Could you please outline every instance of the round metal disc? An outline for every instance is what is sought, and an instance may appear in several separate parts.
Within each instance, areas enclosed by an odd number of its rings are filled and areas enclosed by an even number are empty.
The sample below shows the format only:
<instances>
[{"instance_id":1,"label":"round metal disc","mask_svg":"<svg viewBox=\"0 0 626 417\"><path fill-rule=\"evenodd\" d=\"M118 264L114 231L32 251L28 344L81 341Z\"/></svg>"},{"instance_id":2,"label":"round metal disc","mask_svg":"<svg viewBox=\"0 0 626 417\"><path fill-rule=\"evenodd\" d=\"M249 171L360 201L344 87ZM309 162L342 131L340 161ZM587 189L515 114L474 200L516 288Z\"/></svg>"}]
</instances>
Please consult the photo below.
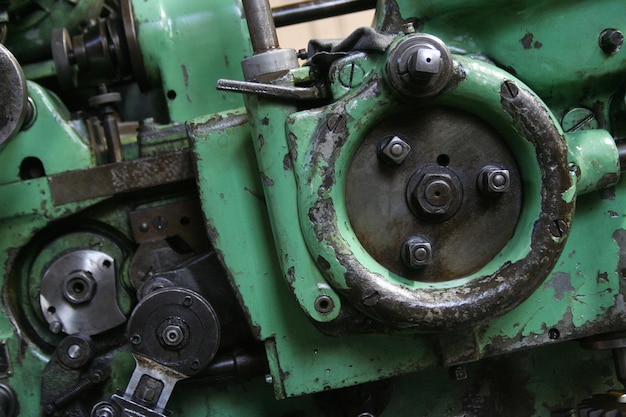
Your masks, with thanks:
<instances>
[{"instance_id":1,"label":"round metal disc","mask_svg":"<svg viewBox=\"0 0 626 417\"><path fill-rule=\"evenodd\" d=\"M20 65L16 59L7 48L0 44L0 78L0 112L0 145L12 139L19 131L24 121L27 105L28 96L26 80Z\"/></svg>"},{"instance_id":2,"label":"round metal disc","mask_svg":"<svg viewBox=\"0 0 626 417\"><path fill-rule=\"evenodd\" d=\"M206 367L214 358L220 343L220 325L216 313L208 302L202 297L193 291L183 288L163 288L148 295L137 305L129 321L128 332L132 352L149 358L162 365L188 376L194 375ZM174 328L178 331L169 331Z\"/></svg>"},{"instance_id":3,"label":"round metal disc","mask_svg":"<svg viewBox=\"0 0 626 417\"><path fill-rule=\"evenodd\" d=\"M371 256L394 273L412 280L439 282L466 276L478 270L497 255L512 237L520 213L522 201L522 185L516 162L503 139L486 123L469 114L452 108L434 107L407 110L383 122L367 135L352 160L346 181L346 203L351 224L358 239ZM422 192L423 171L435 171L432 181L439 185L438 175L451 179L449 184L459 184L452 187L455 197L461 200L460 206L441 218L425 216L415 206L414 191ZM420 268L411 268L403 262L401 254L404 242L415 236L420 236L430 242L432 249L432 262ZM507 192L495 195L484 194L478 187L478 179L484 166L498 166L510 172L510 186ZM411 147L411 152L401 164L389 164L376 156L381 141L394 136L401 138Z\"/></svg>"}]
</instances>

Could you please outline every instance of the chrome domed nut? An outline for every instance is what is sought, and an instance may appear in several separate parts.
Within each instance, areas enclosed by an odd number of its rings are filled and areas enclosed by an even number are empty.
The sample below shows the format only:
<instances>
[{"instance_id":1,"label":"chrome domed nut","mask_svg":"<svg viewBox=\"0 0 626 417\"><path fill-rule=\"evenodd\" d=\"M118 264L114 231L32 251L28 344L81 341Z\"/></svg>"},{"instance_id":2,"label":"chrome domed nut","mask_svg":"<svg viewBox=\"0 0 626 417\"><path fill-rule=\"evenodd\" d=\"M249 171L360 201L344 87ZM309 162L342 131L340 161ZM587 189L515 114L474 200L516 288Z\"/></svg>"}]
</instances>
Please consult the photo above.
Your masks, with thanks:
<instances>
[{"instance_id":1,"label":"chrome domed nut","mask_svg":"<svg viewBox=\"0 0 626 417\"><path fill-rule=\"evenodd\" d=\"M510 188L511 184L510 179L510 174L508 170L495 166L486 166L481 171L478 177L478 187L483 194L493 195L507 192Z\"/></svg>"},{"instance_id":2,"label":"chrome domed nut","mask_svg":"<svg viewBox=\"0 0 626 417\"><path fill-rule=\"evenodd\" d=\"M384 162L397 165L402 164L411 151L411 146L399 137L396 135L381 142L378 149L378 155Z\"/></svg>"},{"instance_id":3,"label":"chrome domed nut","mask_svg":"<svg viewBox=\"0 0 626 417\"><path fill-rule=\"evenodd\" d=\"M432 246L425 238L418 236L409 238L403 245L401 252L401 257L405 265L411 268L415 268L416 269L424 267L432 263Z\"/></svg>"}]
</instances>

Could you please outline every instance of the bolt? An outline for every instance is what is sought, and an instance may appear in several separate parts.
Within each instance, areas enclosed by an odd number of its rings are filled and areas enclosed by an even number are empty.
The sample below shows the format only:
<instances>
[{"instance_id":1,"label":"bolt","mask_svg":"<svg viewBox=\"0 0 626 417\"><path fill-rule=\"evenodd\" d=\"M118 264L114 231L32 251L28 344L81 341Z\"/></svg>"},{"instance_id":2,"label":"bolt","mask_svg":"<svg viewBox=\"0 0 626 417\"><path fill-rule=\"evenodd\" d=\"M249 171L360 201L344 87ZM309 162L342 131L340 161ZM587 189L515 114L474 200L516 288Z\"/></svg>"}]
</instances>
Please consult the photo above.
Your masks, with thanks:
<instances>
[{"instance_id":1,"label":"bolt","mask_svg":"<svg viewBox=\"0 0 626 417\"><path fill-rule=\"evenodd\" d=\"M407 240L402 246L401 255L402 260L406 266L417 269L422 268L432 263L432 248L430 242L426 239L418 235Z\"/></svg>"},{"instance_id":2,"label":"bolt","mask_svg":"<svg viewBox=\"0 0 626 417\"><path fill-rule=\"evenodd\" d=\"M327 295L321 295L316 298L315 303L315 310L322 314L326 314L331 313L334 308L334 303L331 297Z\"/></svg>"},{"instance_id":3,"label":"bolt","mask_svg":"<svg viewBox=\"0 0 626 417\"><path fill-rule=\"evenodd\" d=\"M354 62L349 62L339 68L338 74L340 83L344 86L348 88L352 88L361 85L363 81L365 76L365 72L361 66Z\"/></svg>"},{"instance_id":4,"label":"bolt","mask_svg":"<svg viewBox=\"0 0 626 417\"><path fill-rule=\"evenodd\" d=\"M467 379L467 371L465 366L463 365L456 365L458 366L454 366L449 369L449 373L450 379L458 381L461 380Z\"/></svg>"},{"instance_id":5,"label":"bolt","mask_svg":"<svg viewBox=\"0 0 626 417\"><path fill-rule=\"evenodd\" d=\"M138 334L132 334L129 339L131 343L131 344L135 345L139 345L141 342L141 336Z\"/></svg>"},{"instance_id":6,"label":"bolt","mask_svg":"<svg viewBox=\"0 0 626 417\"><path fill-rule=\"evenodd\" d=\"M384 140L379 144L378 153L379 158L386 163L399 165L403 163L411 151L411 146L398 136L394 136Z\"/></svg>"},{"instance_id":7,"label":"bolt","mask_svg":"<svg viewBox=\"0 0 626 417\"><path fill-rule=\"evenodd\" d=\"M595 114L592 110L582 107L576 107L567 111L567 112L563 117L561 122L563 130L567 132L573 132L583 130L590 130L599 128L599 124Z\"/></svg>"},{"instance_id":8,"label":"bolt","mask_svg":"<svg viewBox=\"0 0 626 417\"><path fill-rule=\"evenodd\" d=\"M269 374L268 374L266 375L265 376L265 382L270 385L273 384L273 376Z\"/></svg>"},{"instance_id":9,"label":"bolt","mask_svg":"<svg viewBox=\"0 0 626 417\"><path fill-rule=\"evenodd\" d=\"M198 359L194 359L190 365L191 369L197 370L200 366L200 361Z\"/></svg>"},{"instance_id":10,"label":"bolt","mask_svg":"<svg viewBox=\"0 0 626 417\"><path fill-rule=\"evenodd\" d=\"M67 356L72 359L77 360L75 359L80 359L84 353L82 347L76 344L73 344L68 347L67 352Z\"/></svg>"},{"instance_id":11,"label":"bolt","mask_svg":"<svg viewBox=\"0 0 626 417\"><path fill-rule=\"evenodd\" d=\"M304 60L308 59L308 53L307 49L302 48L297 51L297 57L302 60Z\"/></svg>"},{"instance_id":12,"label":"bolt","mask_svg":"<svg viewBox=\"0 0 626 417\"><path fill-rule=\"evenodd\" d=\"M100 404L95 406L91 414L92 417L117 417L118 414L116 409L111 405L106 403L102 403Z\"/></svg>"},{"instance_id":13,"label":"bolt","mask_svg":"<svg viewBox=\"0 0 626 417\"><path fill-rule=\"evenodd\" d=\"M342 114L332 113L327 118L327 127L329 131L336 133L341 133L347 129L347 121L346 117Z\"/></svg>"},{"instance_id":14,"label":"bolt","mask_svg":"<svg viewBox=\"0 0 626 417\"><path fill-rule=\"evenodd\" d=\"M555 340L559 338L560 337L560 333L558 329L555 328L551 328L548 332L548 336L551 340Z\"/></svg>"},{"instance_id":15,"label":"bolt","mask_svg":"<svg viewBox=\"0 0 626 417\"><path fill-rule=\"evenodd\" d=\"M510 174L508 170L495 166L489 165L482 169L478 177L478 186L481 192L487 195L495 195L504 193L510 189Z\"/></svg>"},{"instance_id":16,"label":"bolt","mask_svg":"<svg viewBox=\"0 0 626 417\"><path fill-rule=\"evenodd\" d=\"M434 75L440 72L441 68L441 53L438 49L423 47L419 47L416 52L412 52L408 59L407 68L410 75L413 79L427 81Z\"/></svg>"},{"instance_id":17,"label":"bolt","mask_svg":"<svg viewBox=\"0 0 626 417\"><path fill-rule=\"evenodd\" d=\"M189 307L193 304L193 300L191 296L185 296L183 300L183 305L187 307Z\"/></svg>"},{"instance_id":18,"label":"bolt","mask_svg":"<svg viewBox=\"0 0 626 417\"><path fill-rule=\"evenodd\" d=\"M146 222L141 222L138 228L142 233L144 233L148 232L149 228L149 224Z\"/></svg>"},{"instance_id":19,"label":"bolt","mask_svg":"<svg viewBox=\"0 0 626 417\"><path fill-rule=\"evenodd\" d=\"M166 229L167 225L167 219L163 216L157 216L152 220L152 224L156 230L160 232Z\"/></svg>"},{"instance_id":20,"label":"bolt","mask_svg":"<svg viewBox=\"0 0 626 417\"><path fill-rule=\"evenodd\" d=\"M618 52L621 48L624 42L624 36L622 32L618 30L614 29L605 29L600 33L599 40L599 44L601 49L606 53L610 55Z\"/></svg>"},{"instance_id":21,"label":"bolt","mask_svg":"<svg viewBox=\"0 0 626 417\"><path fill-rule=\"evenodd\" d=\"M164 343L169 346L174 347L180 345L184 339L184 335L183 331L180 326L174 325L168 325L162 332L161 337Z\"/></svg>"},{"instance_id":22,"label":"bolt","mask_svg":"<svg viewBox=\"0 0 626 417\"><path fill-rule=\"evenodd\" d=\"M517 97L519 93L519 89L515 82L508 80L502 84L500 94L503 98L511 100Z\"/></svg>"},{"instance_id":23,"label":"bolt","mask_svg":"<svg viewBox=\"0 0 626 417\"><path fill-rule=\"evenodd\" d=\"M562 238L567 232L568 227L567 222L561 219L557 219L553 221L552 221L549 227L551 235L556 238Z\"/></svg>"},{"instance_id":24,"label":"bolt","mask_svg":"<svg viewBox=\"0 0 626 417\"><path fill-rule=\"evenodd\" d=\"M460 208L463 198L463 190L461 182L456 175L450 170L444 167L431 167L419 171L413 176L420 178L416 185L412 180L407 187L408 198L414 213L425 220L433 222L442 222L452 217Z\"/></svg>"},{"instance_id":25,"label":"bolt","mask_svg":"<svg viewBox=\"0 0 626 417\"><path fill-rule=\"evenodd\" d=\"M410 34L415 33L415 30L413 22L406 22L408 23L404 23L402 27L402 30L405 35L409 35Z\"/></svg>"},{"instance_id":26,"label":"bolt","mask_svg":"<svg viewBox=\"0 0 626 417\"><path fill-rule=\"evenodd\" d=\"M54 321L49 324L49 329L52 333L57 334L61 332L62 330L62 323L59 321Z\"/></svg>"}]
</instances>

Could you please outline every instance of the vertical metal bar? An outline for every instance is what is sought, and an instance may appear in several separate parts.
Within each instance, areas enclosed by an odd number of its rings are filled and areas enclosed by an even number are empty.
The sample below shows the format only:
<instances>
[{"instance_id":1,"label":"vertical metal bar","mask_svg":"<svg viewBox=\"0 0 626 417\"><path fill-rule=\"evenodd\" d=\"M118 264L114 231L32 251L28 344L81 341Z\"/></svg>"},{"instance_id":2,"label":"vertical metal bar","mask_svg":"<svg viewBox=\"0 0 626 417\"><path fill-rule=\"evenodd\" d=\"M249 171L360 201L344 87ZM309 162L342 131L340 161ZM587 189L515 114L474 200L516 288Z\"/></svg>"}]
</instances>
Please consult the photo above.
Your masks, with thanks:
<instances>
[{"instance_id":1,"label":"vertical metal bar","mask_svg":"<svg viewBox=\"0 0 626 417\"><path fill-rule=\"evenodd\" d=\"M279 45L276 30L272 16L272 11L268 0L243 0L243 6L253 48L254 53L256 54L279 48Z\"/></svg>"}]
</instances>

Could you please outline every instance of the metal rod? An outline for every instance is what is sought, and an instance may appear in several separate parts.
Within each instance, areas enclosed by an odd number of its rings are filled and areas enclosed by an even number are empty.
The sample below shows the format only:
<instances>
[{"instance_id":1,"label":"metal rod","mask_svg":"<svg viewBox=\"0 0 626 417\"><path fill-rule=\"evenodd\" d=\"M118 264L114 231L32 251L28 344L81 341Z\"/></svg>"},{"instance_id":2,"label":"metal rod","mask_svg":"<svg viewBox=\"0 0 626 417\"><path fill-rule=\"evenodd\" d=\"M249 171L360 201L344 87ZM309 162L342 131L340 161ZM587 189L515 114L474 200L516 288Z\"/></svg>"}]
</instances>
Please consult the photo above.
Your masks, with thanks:
<instances>
[{"instance_id":1,"label":"metal rod","mask_svg":"<svg viewBox=\"0 0 626 417\"><path fill-rule=\"evenodd\" d=\"M625 172L626 170L626 140L617 140L616 143L618 152L620 167L621 172Z\"/></svg>"},{"instance_id":2,"label":"metal rod","mask_svg":"<svg viewBox=\"0 0 626 417\"><path fill-rule=\"evenodd\" d=\"M376 8L376 0L313 0L304 2L273 8L272 13L276 27L280 27L331 17L372 9Z\"/></svg>"},{"instance_id":3,"label":"metal rod","mask_svg":"<svg viewBox=\"0 0 626 417\"><path fill-rule=\"evenodd\" d=\"M269 0L243 0L243 6L252 44L253 50L255 54L261 53L270 50L279 48L278 38L272 17L271 9L269 4Z\"/></svg>"},{"instance_id":4,"label":"metal rod","mask_svg":"<svg viewBox=\"0 0 626 417\"><path fill-rule=\"evenodd\" d=\"M309 87L300 87L266 84L254 82L232 80L222 79L218 79L216 88L219 90L235 92L247 94L252 94L261 96L294 100L316 100L324 98L326 95L325 91L315 86Z\"/></svg>"}]
</instances>

